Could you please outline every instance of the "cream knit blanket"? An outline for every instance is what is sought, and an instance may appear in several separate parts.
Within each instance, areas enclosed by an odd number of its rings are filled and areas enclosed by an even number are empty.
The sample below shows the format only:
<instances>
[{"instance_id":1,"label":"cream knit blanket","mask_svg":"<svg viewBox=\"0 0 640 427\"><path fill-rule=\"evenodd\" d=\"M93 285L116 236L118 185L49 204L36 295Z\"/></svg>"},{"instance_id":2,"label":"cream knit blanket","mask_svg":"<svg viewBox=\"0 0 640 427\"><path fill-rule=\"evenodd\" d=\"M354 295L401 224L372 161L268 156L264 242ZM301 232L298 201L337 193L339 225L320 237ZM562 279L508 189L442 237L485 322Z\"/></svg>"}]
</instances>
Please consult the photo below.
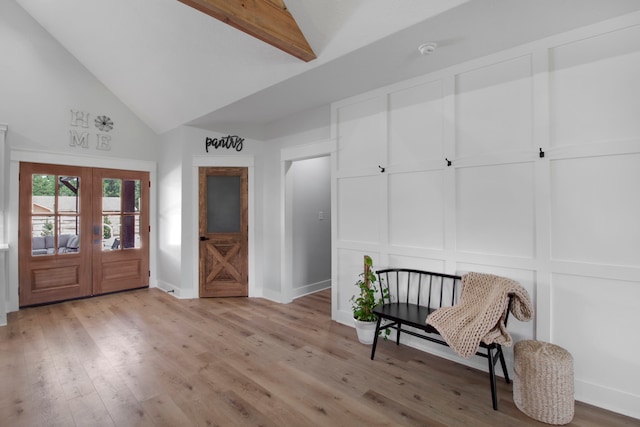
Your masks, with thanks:
<instances>
[{"instance_id":1,"label":"cream knit blanket","mask_svg":"<svg viewBox=\"0 0 640 427\"><path fill-rule=\"evenodd\" d=\"M519 320L528 321L532 319L534 311L528 292L517 282L510 279L494 275L471 272L462 276L462 289L459 303L453 306L438 309L428 316L426 323L435 327L450 347L462 357L467 358L475 354L481 341L487 344L496 343L508 346L512 346L512 340L506 328L505 321L508 305L509 293L513 293L514 297L510 309L511 313Z\"/></svg>"}]
</instances>

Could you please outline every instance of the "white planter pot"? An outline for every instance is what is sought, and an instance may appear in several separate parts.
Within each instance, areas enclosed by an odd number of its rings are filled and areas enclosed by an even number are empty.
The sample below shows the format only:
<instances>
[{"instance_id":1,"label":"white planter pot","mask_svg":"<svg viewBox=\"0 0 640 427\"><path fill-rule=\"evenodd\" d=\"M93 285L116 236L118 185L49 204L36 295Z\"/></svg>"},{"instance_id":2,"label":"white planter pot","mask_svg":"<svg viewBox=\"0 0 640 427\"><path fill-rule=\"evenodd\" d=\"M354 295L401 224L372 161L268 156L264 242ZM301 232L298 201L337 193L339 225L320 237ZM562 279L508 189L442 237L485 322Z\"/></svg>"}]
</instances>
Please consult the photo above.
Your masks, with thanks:
<instances>
[{"instance_id":1,"label":"white planter pot","mask_svg":"<svg viewBox=\"0 0 640 427\"><path fill-rule=\"evenodd\" d=\"M372 344L374 340L375 333L376 327L376 322L367 322L361 321L354 319L355 326L359 342L363 344Z\"/></svg>"}]
</instances>

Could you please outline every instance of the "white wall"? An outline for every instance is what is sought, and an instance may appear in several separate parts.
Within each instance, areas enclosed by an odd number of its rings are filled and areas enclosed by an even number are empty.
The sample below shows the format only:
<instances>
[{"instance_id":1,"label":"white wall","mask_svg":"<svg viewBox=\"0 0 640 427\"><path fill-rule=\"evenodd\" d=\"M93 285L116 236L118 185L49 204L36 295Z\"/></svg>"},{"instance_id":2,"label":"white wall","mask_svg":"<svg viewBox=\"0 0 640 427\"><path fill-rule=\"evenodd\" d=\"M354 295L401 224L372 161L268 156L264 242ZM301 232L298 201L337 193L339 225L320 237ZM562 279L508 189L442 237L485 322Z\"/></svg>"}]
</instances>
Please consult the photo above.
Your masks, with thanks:
<instances>
[{"instance_id":1,"label":"white wall","mask_svg":"<svg viewBox=\"0 0 640 427\"><path fill-rule=\"evenodd\" d=\"M204 138L227 135L185 127L158 138L16 4L0 1L0 50L4 59L0 72L0 122L8 124L7 148L19 158L46 158L49 152L93 165L159 161L158 200L158 277L160 285L184 297L197 296L197 235L194 223L196 208L194 172L200 164L252 163L253 248L250 292L282 300L283 195L282 151L296 146L335 139L340 151L332 156L334 196L333 313L335 320L350 322L349 300L364 253L372 255L377 265L410 266L449 272L488 271L519 279L536 301L536 323L510 325L515 339L534 338L554 342L570 350L575 360L577 399L640 418L639 361L640 344L635 329L640 319L636 305L640 298L640 215L639 190L640 151L639 14L631 15L494 55L347 100L332 105L332 134L326 106L266 126L267 141L248 140L242 153L204 153ZM88 148L69 146L70 109L111 116L115 123L110 151L97 151L92 139ZM16 173L1 182L11 207L18 195ZM17 274L11 274L7 294L0 296L17 306ZM8 235L16 241L17 210L6 219ZM16 170L6 156L5 169ZM538 158L539 147L545 151L545 158ZM446 168L444 157L454 162Z\"/></svg>"},{"instance_id":2,"label":"white wall","mask_svg":"<svg viewBox=\"0 0 640 427\"><path fill-rule=\"evenodd\" d=\"M18 310L18 286L17 263L17 223L18 165L20 160L57 163L64 162L78 165L149 170L155 179L156 135L110 92L69 53L13 1L2 1L0 5L0 50L3 60L0 69L0 122L9 126L6 135L6 154L3 165L5 172L1 183L6 197L5 236L10 244L9 261L9 283L5 293L0 296L0 304L7 303L8 311ZM102 133L93 125L97 115L106 115L114 121L114 127L107 135L111 137L110 150L97 150L97 134ZM87 148L70 145L70 134L72 130L89 133ZM71 125L71 110L79 110L89 114L88 127ZM155 250L151 251L152 284L155 278ZM155 194L152 187L152 217L155 217ZM152 247L155 247L153 232L155 225L152 221Z\"/></svg>"},{"instance_id":3,"label":"white wall","mask_svg":"<svg viewBox=\"0 0 640 427\"><path fill-rule=\"evenodd\" d=\"M303 111L285 119L270 123L266 128L267 139L264 143L262 162L265 172L262 193L264 207L263 228L264 232L262 250L264 296L279 302L289 302L295 297L304 293L304 288L293 289L293 232L292 215L285 205L287 191L291 191L291 186L287 186L287 172L291 162L330 155L335 149L335 144L328 141L330 130L330 106L325 106ZM310 290L316 289L312 286Z\"/></svg>"},{"instance_id":4,"label":"white wall","mask_svg":"<svg viewBox=\"0 0 640 427\"><path fill-rule=\"evenodd\" d=\"M0 186L0 326L7 324L7 303L8 298L7 283L8 278L7 269L6 258L5 254L9 248L5 236L5 211L4 182L6 181L5 164L4 155L5 157L5 138L7 127L5 124L0 123L0 176L2 179Z\"/></svg>"},{"instance_id":5,"label":"white wall","mask_svg":"<svg viewBox=\"0 0 640 427\"><path fill-rule=\"evenodd\" d=\"M263 192L264 178L262 155L262 144L258 141L246 138L241 151L230 149L209 147L208 153L205 144L207 138L220 138L228 135L186 126L175 130L162 136L160 147L159 170L162 176L158 190L160 234L160 245L158 249L159 279L157 285L181 298L198 298L198 168L202 166L241 166L249 168L249 296L262 296L263 288L262 256L257 256L262 250L263 234L262 219L264 212L261 193Z\"/></svg>"},{"instance_id":6,"label":"white wall","mask_svg":"<svg viewBox=\"0 0 640 427\"><path fill-rule=\"evenodd\" d=\"M555 343L569 350L574 358L576 399L640 418L640 342L636 328L640 321L640 163L640 14L634 14L544 40L335 103L332 108L332 136L337 139L336 206L337 238L333 281L336 292L334 319L351 325L350 299L364 253L372 256L376 266L407 266L450 273L489 272L517 279L530 292L537 309L534 323L509 322L514 341L531 338ZM413 345L450 358L452 353L416 339L406 339ZM472 360L468 363L486 370L485 362Z\"/></svg>"},{"instance_id":7,"label":"white wall","mask_svg":"<svg viewBox=\"0 0 640 427\"><path fill-rule=\"evenodd\" d=\"M282 122L272 124L271 134L280 136L268 142L252 139L247 136L242 151L205 149L205 138L219 138L229 134L225 132L214 132L186 126L162 135L158 168L162 177L158 190L160 241L158 252L158 286L181 298L194 298L198 296L198 285L197 184L197 167L202 166L243 166L251 163L249 181L250 260L249 277L249 293L252 297L261 296L277 301L284 302L292 300L289 288L284 293L281 270L283 237L282 208L282 186L280 148L305 144L320 134L316 129L299 131L299 126ZM306 112L295 118L294 123L317 123L318 112ZM323 108L325 124L321 133L328 136L329 110L327 106ZM233 128L235 133L242 138L246 136L241 128ZM247 135L255 133L250 129Z\"/></svg>"},{"instance_id":8,"label":"white wall","mask_svg":"<svg viewBox=\"0 0 640 427\"><path fill-rule=\"evenodd\" d=\"M304 295L330 286L331 274L331 160L329 156L293 161L287 174L287 180L291 180L291 192L286 197L291 198L292 244L292 279L293 297Z\"/></svg>"},{"instance_id":9,"label":"white wall","mask_svg":"<svg viewBox=\"0 0 640 427\"><path fill-rule=\"evenodd\" d=\"M148 160L154 160L156 156L154 143L157 136L144 124L20 7L14 1L2 1L0 5L0 49L3 59L0 73L0 122L8 124L7 142L8 150L14 149L63 153L78 155ZM96 136L99 132L92 122L99 115L106 115L114 121L114 129L107 133L111 138L111 150L96 150ZM89 112L89 128L71 126L71 109ZM70 130L89 132L88 148L70 146Z\"/></svg>"},{"instance_id":10,"label":"white wall","mask_svg":"<svg viewBox=\"0 0 640 427\"><path fill-rule=\"evenodd\" d=\"M166 290L172 290L179 293L182 287L181 254L184 218L183 211L183 185L186 185L183 176L183 164L185 160L183 153L183 127L161 135L159 143L158 173L159 179L157 187L158 197L158 215L157 219L159 232L158 241L158 286Z\"/></svg>"}]
</instances>

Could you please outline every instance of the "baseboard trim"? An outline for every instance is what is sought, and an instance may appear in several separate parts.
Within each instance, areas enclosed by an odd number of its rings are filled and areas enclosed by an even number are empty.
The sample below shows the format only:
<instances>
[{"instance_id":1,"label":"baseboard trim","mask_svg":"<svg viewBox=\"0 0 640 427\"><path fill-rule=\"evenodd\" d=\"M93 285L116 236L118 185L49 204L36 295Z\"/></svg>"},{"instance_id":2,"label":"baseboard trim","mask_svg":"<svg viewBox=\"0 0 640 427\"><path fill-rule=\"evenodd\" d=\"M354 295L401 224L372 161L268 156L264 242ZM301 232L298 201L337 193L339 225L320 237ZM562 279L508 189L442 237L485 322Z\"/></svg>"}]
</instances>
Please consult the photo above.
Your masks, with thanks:
<instances>
[{"instance_id":1,"label":"baseboard trim","mask_svg":"<svg viewBox=\"0 0 640 427\"><path fill-rule=\"evenodd\" d=\"M161 280L157 280L157 287L167 293L179 299L191 299L196 297L190 292L185 292L179 287L167 282Z\"/></svg>"},{"instance_id":2,"label":"baseboard trim","mask_svg":"<svg viewBox=\"0 0 640 427\"><path fill-rule=\"evenodd\" d=\"M298 298L326 289L331 288L331 279L311 284L299 287L293 288L292 293L293 293L292 298L294 299Z\"/></svg>"}]
</instances>

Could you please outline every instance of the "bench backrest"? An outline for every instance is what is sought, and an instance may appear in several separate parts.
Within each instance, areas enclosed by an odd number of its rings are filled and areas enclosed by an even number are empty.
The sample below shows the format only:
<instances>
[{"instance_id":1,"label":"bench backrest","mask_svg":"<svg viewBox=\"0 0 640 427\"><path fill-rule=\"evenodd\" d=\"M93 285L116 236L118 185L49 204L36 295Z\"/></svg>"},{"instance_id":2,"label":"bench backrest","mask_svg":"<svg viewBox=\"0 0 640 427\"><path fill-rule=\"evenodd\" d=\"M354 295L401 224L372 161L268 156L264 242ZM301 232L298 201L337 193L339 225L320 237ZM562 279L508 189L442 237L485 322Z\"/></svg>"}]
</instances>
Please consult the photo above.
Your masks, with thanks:
<instances>
[{"instance_id":1,"label":"bench backrest","mask_svg":"<svg viewBox=\"0 0 640 427\"><path fill-rule=\"evenodd\" d=\"M376 271L378 278L378 285L383 295L387 295L384 289L388 289L388 296L384 303L394 302L419 305L435 309L456 304L459 300L462 287L461 276L404 268L391 268Z\"/></svg>"}]
</instances>

